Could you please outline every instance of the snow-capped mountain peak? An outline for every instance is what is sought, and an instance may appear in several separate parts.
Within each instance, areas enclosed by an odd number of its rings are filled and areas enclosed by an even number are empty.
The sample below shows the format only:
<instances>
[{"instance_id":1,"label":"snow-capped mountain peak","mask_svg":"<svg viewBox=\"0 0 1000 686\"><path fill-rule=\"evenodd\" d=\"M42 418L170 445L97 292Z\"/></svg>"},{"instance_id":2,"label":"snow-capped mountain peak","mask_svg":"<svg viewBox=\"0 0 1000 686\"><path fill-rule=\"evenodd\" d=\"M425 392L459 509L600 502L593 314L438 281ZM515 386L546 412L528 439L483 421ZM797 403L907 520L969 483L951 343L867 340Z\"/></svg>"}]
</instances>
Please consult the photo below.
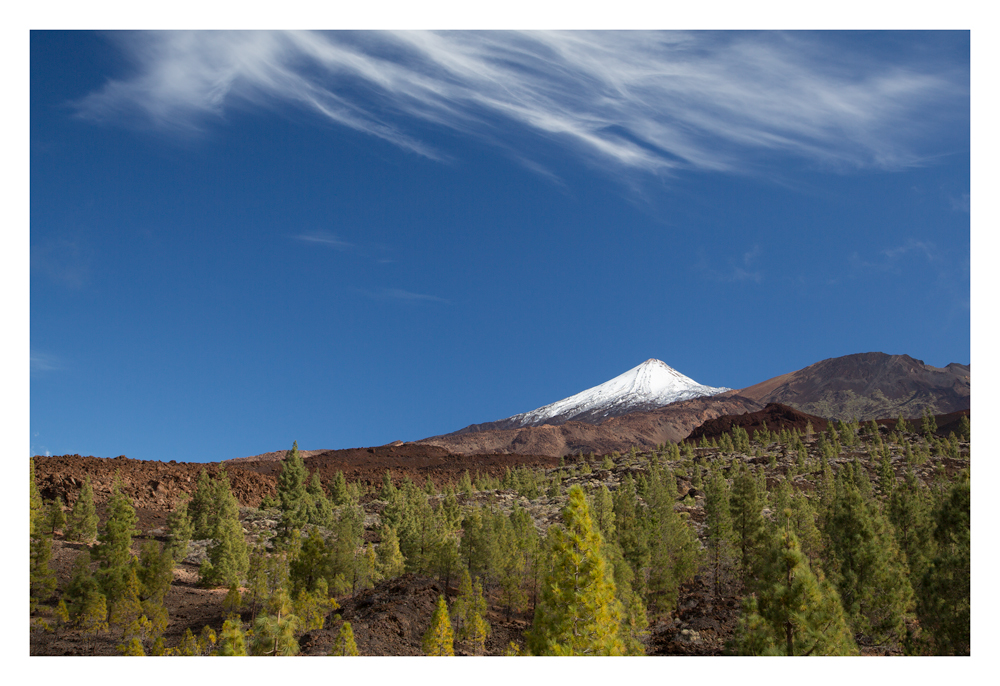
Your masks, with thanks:
<instances>
[{"instance_id":1,"label":"snow-capped mountain peak","mask_svg":"<svg viewBox=\"0 0 1000 686\"><path fill-rule=\"evenodd\" d=\"M547 423L558 424L571 420L576 420L597 423L607 418L637 411L653 409L675 402L702 396L714 395L731 389L720 387L711 387L700 384L659 360L651 359L606 382L564 399L529 412L513 416L503 421L518 426L536 426Z\"/></svg>"}]
</instances>

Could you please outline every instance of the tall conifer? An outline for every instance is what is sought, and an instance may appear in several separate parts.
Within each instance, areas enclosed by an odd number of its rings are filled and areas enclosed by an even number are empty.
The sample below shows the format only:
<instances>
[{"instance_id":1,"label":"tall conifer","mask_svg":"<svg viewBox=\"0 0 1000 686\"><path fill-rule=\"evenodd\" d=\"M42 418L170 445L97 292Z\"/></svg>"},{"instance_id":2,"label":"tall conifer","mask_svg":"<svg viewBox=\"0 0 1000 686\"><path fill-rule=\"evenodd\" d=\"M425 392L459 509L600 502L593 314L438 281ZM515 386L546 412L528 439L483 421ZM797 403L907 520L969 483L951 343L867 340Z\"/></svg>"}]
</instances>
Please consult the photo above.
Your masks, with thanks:
<instances>
[{"instance_id":1,"label":"tall conifer","mask_svg":"<svg viewBox=\"0 0 1000 686\"><path fill-rule=\"evenodd\" d=\"M851 637L836 590L813 573L804 554L800 551L796 537L787 529L763 573L765 577L759 597L751 596L745 601L743 615L737 628L734 640L737 653L748 655L857 655L857 649Z\"/></svg>"},{"instance_id":2,"label":"tall conifer","mask_svg":"<svg viewBox=\"0 0 1000 686\"><path fill-rule=\"evenodd\" d=\"M91 543L96 539L98 530L98 520L95 507L93 490L90 477L86 476L80 493L73 505L68 520L65 536L66 540L87 543Z\"/></svg>"},{"instance_id":3,"label":"tall conifer","mask_svg":"<svg viewBox=\"0 0 1000 686\"><path fill-rule=\"evenodd\" d=\"M278 476L277 492L282 514L281 531L284 538L288 537L294 529L300 529L308 522L309 506L310 497L307 491L307 482L308 474L297 447L297 442L293 442L293 447L287 454L282 463L282 470Z\"/></svg>"},{"instance_id":4,"label":"tall conifer","mask_svg":"<svg viewBox=\"0 0 1000 686\"><path fill-rule=\"evenodd\" d=\"M422 647L427 656L454 656L454 642L452 630L448 616L448 610L443 596L440 596L429 627L422 637Z\"/></svg>"},{"instance_id":5,"label":"tall conifer","mask_svg":"<svg viewBox=\"0 0 1000 686\"><path fill-rule=\"evenodd\" d=\"M568 502L562 513L563 525L551 528L549 535L553 539L550 571L544 580L542 593L528 637L529 650L536 655L622 655L626 648L618 635L623 615L623 609L615 597L615 587L611 571L600 551L602 541L592 522L583 489L575 485L570 488Z\"/></svg>"},{"instance_id":6,"label":"tall conifer","mask_svg":"<svg viewBox=\"0 0 1000 686\"><path fill-rule=\"evenodd\" d=\"M360 656L354 637L353 631L350 622L344 621L340 629L329 654L333 656Z\"/></svg>"}]
</instances>

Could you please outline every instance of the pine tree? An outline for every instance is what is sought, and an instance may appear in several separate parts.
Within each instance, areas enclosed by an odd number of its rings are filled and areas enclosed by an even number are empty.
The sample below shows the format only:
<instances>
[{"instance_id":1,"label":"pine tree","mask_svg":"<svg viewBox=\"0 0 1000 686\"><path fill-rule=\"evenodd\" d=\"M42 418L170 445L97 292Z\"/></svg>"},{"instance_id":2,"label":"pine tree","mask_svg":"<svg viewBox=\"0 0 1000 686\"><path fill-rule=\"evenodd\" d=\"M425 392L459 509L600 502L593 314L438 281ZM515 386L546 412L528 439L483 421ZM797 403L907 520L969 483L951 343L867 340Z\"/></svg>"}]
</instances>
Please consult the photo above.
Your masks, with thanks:
<instances>
[{"instance_id":1,"label":"pine tree","mask_svg":"<svg viewBox=\"0 0 1000 686\"><path fill-rule=\"evenodd\" d=\"M124 579L124 585L121 593L111 604L109 621L111 625L118 627L123 633L123 639L127 640L133 636L141 633L142 625L141 619L143 615L139 594L140 590L139 583L134 567L129 566L126 571Z\"/></svg>"},{"instance_id":2,"label":"pine tree","mask_svg":"<svg viewBox=\"0 0 1000 686\"><path fill-rule=\"evenodd\" d=\"M720 597L722 586L722 575L731 555L733 546L733 527L730 513L729 486L720 470L713 470L705 491L704 509L707 545L712 567L713 582L716 598Z\"/></svg>"},{"instance_id":3,"label":"pine tree","mask_svg":"<svg viewBox=\"0 0 1000 686\"><path fill-rule=\"evenodd\" d=\"M496 529L492 524L491 518L481 509L476 509L469 513L463 521L463 528L464 532L460 544L460 552L465 561L471 575L490 578L494 578L499 554L496 536Z\"/></svg>"},{"instance_id":4,"label":"pine tree","mask_svg":"<svg viewBox=\"0 0 1000 686\"><path fill-rule=\"evenodd\" d=\"M318 528L313 527L302 542L298 553L289 562L289 577L292 593L303 591L311 592L315 589L318 582L326 577L333 577L331 551Z\"/></svg>"},{"instance_id":5,"label":"pine tree","mask_svg":"<svg viewBox=\"0 0 1000 686\"><path fill-rule=\"evenodd\" d=\"M322 486L318 472L314 472L311 480L307 489L308 498L310 506L309 515L309 523L326 528L330 528L333 524L334 518L333 506L327 496Z\"/></svg>"},{"instance_id":6,"label":"pine tree","mask_svg":"<svg viewBox=\"0 0 1000 686\"><path fill-rule=\"evenodd\" d=\"M485 651L485 642L490 632L490 625L480 613L474 612L471 618L470 617L468 640L474 655L483 655Z\"/></svg>"},{"instance_id":7,"label":"pine tree","mask_svg":"<svg viewBox=\"0 0 1000 686\"><path fill-rule=\"evenodd\" d=\"M339 604L329 596L329 591L326 579L320 578L317 583L314 591L300 590L293 605L293 612L300 621L300 631L306 631L321 630L329 613L340 608Z\"/></svg>"},{"instance_id":8,"label":"pine tree","mask_svg":"<svg viewBox=\"0 0 1000 686\"><path fill-rule=\"evenodd\" d=\"M239 503L232 494L227 473L223 468L215 481L215 502L218 509L215 527L211 534L213 541L208 550L209 569L204 570L202 581L207 584L228 586L233 583L240 583L246 576L249 566L249 554L239 517Z\"/></svg>"},{"instance_id":9,"label":"pine tree","mask_svg":"<svg viewBox=\"0 0 1000 686\"><path fill-rule=\"evenodd\" d=\"M431 656L454 656L453 637L452 629L448 616L448 610L443 596L440 596L429 627L422 637L422 646L425 654Z\"/></svg>"},{"instance_id":10,"label":"pine tree","mask_svg":"<svg viewBox=\"0 0 1000 686\"><path fill-rule=\"evenodd\" d=\"M292 604L287 592L283 588L279 588L268 600L268 614L259 616L255 620L253 628L253 636L251 644L251 655L296 655L299 651L299 646L295 634L300 624L299 618L292 614Z\"/></svg>"},{"instance_id":11,"label":"pine tree","mask_svg":"<svg viewBox=\"0 0 1000 686\"><path fill-rule=\"evenodd\" d=\"M650 471L647 516L649 531L649 565L646 589L647 604L650 610L657 614L664 614L672 610L676 603L681 585L696 573L700 555L700 544L691 526L674 508L678 491L676 479L670 471L655 468Z\"/></svg>"},{"instance_id":12,"label":"pine tree","mask_svg":"<svg viewBox=\"0 0 1000 686\"><path fill-rule=\"evenodd\" d=\"M95 592L86 596L77 621L80 631L88 641L109 629L107 618L108 614L105 596L99 592Z\"/></svg>"},{"instance_id":13,"label":"pine tree","mask_svg":"<svg viewBox=\"0 0 1000 686\"><path fill-rule=\"evenodd\" d=\"M116 477L107 509L109 515L104 528L99 535L99 544L95 553L101 562L97 580L112 606L125 592L128 576L134 557L131 552L132 538L139 533L136 529L138 518L129 498L122 492L123 486L120 477Z\"/></svg>"},{"instance_id":14,"label":"pine tree","mask_svg":"<svg viewBox=\"0 0 1000 686\"><path fill-rule=\"evenodd\" d=\"M29 502L30 506L29 531L30 535L34 535L37 530L44 515L44 504L40 493L36 483L35 476L34 460L30 457L29 461L30 469L30 493Z\"/></svg>"},{"instance_id":15,"label":"pine tree","mask_svg":"<svg viewBox=\"0 0 1000 686\"><path fill-rule=\"evenodd\" d=\"M497 513L489 518L489 524L493 531L493 539L495 543L495 552L493 559L492 576L501 587L503 601L508 619L514 609L521 609L527 599L522 587L527 563L525 552L519 547L519 537L510 517Z\"/></svg>"},{"instance_id":16,"label":"pine tree","mask_svg":"<svg viewBox=\"0 0 1000 686\"><path fill-rule=\"evenodd\" d=\"M66 518L63 509L63 503L61 497L57 496L49 505L45 514L45 524L46 532L53 537L57 531L62 531L66 522Z\"/></svg>"},{"instance_id":17,"label":"pine tree","mask_svg":"<svg viewBox=\"0 0 1000 686\"><path fill-rule=\"evenodd\" d=\"M350 622L344 621L341 627L329 654L332 656L360 656L354 637L353 632Z\"/></svg>"},{"instance_id":18,"label":"pine tree","mask_svg":"<svg viewBox=\"0 0 1000 686\"><path fill-rule=\"evenodd\" d=\"M772 553L759 598L749 597L744 605L744 611L736 631L734 641L737 653L748 655L856 655L857 649L852 639L835 589L814 574L794 535L787 529L777 549Z\"/></svg>"},{"instance_id":19,"label":"pine tree","mask_svg":"<svg viewBox=\"0 0 1000 686\"><path fill-rule=\"evenodd\" d=\"M971 429L970 420L968 415L962 415L960 419L959 432L959 436L962 440L967 442L971 440Z\"/></svg>"},{"instance_id":20,"label":"pine tree","mask_svg":"<svg viewBox=\"0 0 1000 686\"><path fill-rule=\"evenodd\" d=\"M137 637L132 637L118 647L118 652L124 656L146 656L141 640Z\"/></svg>"},{"instance_id":21,"label":"pine tree","mask_svg":"<svg viewBox=\"0 0 1000 686\"><path fill-rule=\"evenodd\" d=\"M55 574L51 568L52 550L52 539L49 533L37 533L30 541L30 603L32 608L49 599L56 590L57 582Z\"/></svg>"},{"instance_id":22,"label":"pine tree","mask_svg":"<svg viewBox=\"0 0 1000 686\"><path fill-rule=\"evenodd\" d=\"M363 557L360 550L363 540L363 512L359 506L344 506L339 509L339 518L334 526L331 550L331 563L332 575L343 577L343 588L338 588L334 583L334 591L339 594L349 591L352 595L356 592L362 577Z\"/></svg>"},{"instance_id":23,"label":"pine tree","mask_svg":"<svg viewBox=\"0 0 1000 686\"><path fill-rule=\"evenodd\" d=\"M218 656L246 656L247 652L244 634L243 634L239 620L230 618L225 621L223 625L218 647L215 654Z\"/></svg>"},{"instance_id":24,"label":"pine tree","mask_svg":"<svg viewBox=\"0 0 1000 686\"><path fill-rule=\"evenodd\" d=\"M541 579L541 550L539 534L534 525L531 515L516 503L510 515L510 523L514 538L514 545L521 559L520 566L525 599L530 598L533 612L536 603L538 585Z\"/></svg>"},{"instance_id":25,"label":"pine tree","mask_svg":"<svg viewBox=\"0 0 1000 686\"><path fill-rule=\"evenodd\" d=\"M925 407L923 413L921 431L929 441L937 429L937 425L936 420L930 407Z\"/></svg>"},{"instance_id":26,"label":"pine tree","mask_svg":"<svg viewBox=\"0 0 1000 686\"><path fill-rule=\"evenodd\" d=\"M306 485L308 473L298 451L297 442L293 442L293 447L287 454L282 463L282 470L278 476L277 493L282 513L281 534L283 538L287 538L293 530L300 529L308 522L309 498Z\"/></svg>"},{"instance_id":27,"label":"pine tree","mask_svg":"<svg viewBox=\"0 0 1000 686\"><path fill-rule=\"evenodd\" d=\"M240 617L239 613L242 607L242 597L238 586L235 582L230 584L229 588L222 604L222 609L227 618L239 621Z\"/></svg>"},{"instance_id":28,"label":"pine tree","mask_svg":"<svg viewBox=\"0 0 1000 686\"><path fill-rule=\"evenodd\" d=\"M896 643L903 638L904 623L912 603L912 589L907 577L904 559L893 537L890 526L876 503L864 499L861 492L845 469L837 475L836 495L824 524L824 535L827 541L827 569L840 594L845 613L859 643Z\"/></svg>"},{"instance_id":29,"label":"pine tree","mask_svg":"<svg viewBox=\"0 0 1000 686\"><path fill-rule=\"evenodd\" d=\"M473 493L473 485L471 477L467 469L465 470L462 475L458 483L458 490L463 493L468 497L471 497ZM563 458L560 457L561 463Z\"/></svg>"},{"instance_id":30,"label":"pine tree","mask_svg":"<svg viewBox=\"0 0 1000 686\"><path fill-rule=\"evenodd\" d=\"M734 477L730 501L730 512L737 545L740 555L740 566L744 584L750 584L755 576L754 563L759 558L765 535L765 528L762 514L763 499L754 476L750 473L745 464L741 464Z\"/></svg>"},{"instance_id":31,"label":"pine tree","mask_svg":"<svg viewBox=\"0 0 1000 686\"><path fill-rule=\"evenodd\" d=\"M211 538L214 530L217 517L216 512L216 494L214 482L203 467L200 471L195 490L187 506L187 511L192 528L192 539L197 540L205 540Z\"/></svg>"},{"instance_id":32,"label":"pine tree","mask_svg":"<svg viewBox=\"0 0 1000 686\"><path fill-rule=\"evenodd\" d=\"M951 486L933 512L935 524L934 537L937 550L920 579L917 607L917 613L921 626L929 635L930 652L935 654L970 655L971 573L970 483L965 474Z\"/></svg>"},{"instance_id":33,"label":"pine tree","mask_svg":"<svg viewBox=\"0 0 1000 686\"><path fill-rule=\"evenodd\" d=\"M462 567L459 574L458 594L451 606L450 619L456 641L465 641L467 637L469 616L473 610L474 594L472 580L467 567Z\"/></svg>"},{"instance_id":34,"label":"pine tree","mask_svg":"<svg viewBox=\"0 0 1000 686\"><path fill-rule=\"evenodd\" d=\"M196 656L200 655L200 647L199 649L197 638L189 627L186 630L181 642L177 648L177 654L184 656Z\"/></svg>"},{"instance_id":35,"label":"pine tree","mask_svg":"<svg viewBox=\"0 0 1000 686\"><path fill-rule=\"evenodd\" d=\"M893 530L897 544L905 556L910 578L915 581L920 581L930 562L930 558L934 552L934 542L933 538L934 522L931 513L930 495L927 488L923 486L911 469L906 475L902 484L893 491L889 499L887 511Z\"/></svg>"},{"instance_id":36,"label":"pine tree","mask_svg":"<svg viewBox=\"0 0 1000 686\"><path fill-rule=\"evenodd\" d=\"M181 561L186 557L189 544L193 536L194 530L192 522L188 512L188 500L181 500L168 517L168 548L174 560Z\"/></svg>"},{"instance_id":37,"label":"pine tree","mask_svg":"<svg viewBox=\"0 0 1000 686\"><path fill-rule=\"evenodd\" d=\"M391 527L382 528L381 541L376 551L376 571L384 579L390 579L395 578L403 574L405 570L405 560L399 548L399 542L395 530Z\"/></svg>"},{"instance_id":38,"label":"pine tree","mask_svg":"<svg viewBox=\"0 0 1000 686\"><path fill-rule=\"evenodd\" d=\"M73 506L68 519L65 540L86 543L90 543L96 539L98 530L98 520L94 500L93 490L89 476L86 476L82 489Z\"/></svg>"},{"instance_id":39,"label":"pine tree","mask_svg":"<svg viewBox=\"0 0 1000 686\"><path fill-rule=\"evenodd\" d=\"M625 559L635 574L633 585L635 592L645 594L645 570L649 567L650 561L649 538L650 530L640 515L637 496L632 476L627 476L613 495L613 504L615 515L616 538Z\"/></svg>"},{"instance_id":40,"label":"pine tree","mask_svg":"<svg viewBox=\"0 0 1000 686\"><path fill-rule=\"evenodd\" d=\"M95 595L101 591L90 569L91 557L89 549L83 548L74 559L70 580L64 592L63 596L67 603L70 615L74 619L78 618L83 609L88 595Z\"/></svg>"},{"instance_id":41,"label":"pine tree","mask_svg":"<svg viewBox=\"0 0 1000 686\"><path fill-rule=\"evenodd\" d=\"M619 655L625 653L625 647L618 634L624 610L615 597L615 587L610 570L600 551L602 541L592 522L583 489L575 485L569 489L568 502L562 513L563 526L551 527L549 535L552 541L550 570L544 581L542 593L528 637L528 647L534 655Z\"/></svg>"},{"instance_id":42,"label":"pine tree","mask_svg":"<svg viewBox=\"0 0 1000 686\"><path fill-rule=\"evenodd\" d=\"M338 470L329 486L330 494L329 498L333 505L337 507L347 504L351 500L346 479L342 471Z\"/></svg>"}]
</instances>

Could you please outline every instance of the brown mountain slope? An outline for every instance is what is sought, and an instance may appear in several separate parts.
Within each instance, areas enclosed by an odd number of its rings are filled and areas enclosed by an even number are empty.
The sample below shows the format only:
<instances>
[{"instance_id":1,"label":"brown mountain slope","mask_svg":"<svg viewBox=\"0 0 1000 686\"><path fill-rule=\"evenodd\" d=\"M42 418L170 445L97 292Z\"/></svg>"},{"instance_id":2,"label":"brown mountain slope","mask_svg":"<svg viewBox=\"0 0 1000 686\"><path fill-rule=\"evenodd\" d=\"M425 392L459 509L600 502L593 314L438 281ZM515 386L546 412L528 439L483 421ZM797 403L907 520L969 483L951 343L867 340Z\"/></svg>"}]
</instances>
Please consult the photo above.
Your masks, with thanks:
<instances>
[{"instance_id":1,"label":"brown mountain slope","mask_svg":"<svg viewBox=\"0 0 1000 686\"><path fill-rule=\"evenodd\" d=\"M524 455L542 455L559 456L583 452L601 454L628 451L633 445L645 450L668 441L677 442L683 439L696 427L708 420L723 415L744 413L761 409L762 404L737 395L727 394L725 398L718 396L702 397L676 403L654 410L634 413L612 418L598 425L572 421L560 425L483 431L472 433L443 435L424 439L418 443L441 446L452 452L466 455L470 454L509 453Z\"/></svg>"},{"instance_id":2,"label":"brown mountain slope","mask_svg":"<svg viewBox=\"0 0 1000 686\"><path fill-rule=\"evenodd\" d=\"M901 413L906 417L920 417L926 407L938 415L970 408L970 365L952 363L943 368L937 368L905 355L894 355L872 352L827 359L797 371L779 376L733 393L762 403L781 403L810 414L825 417L871 419L896 416Z\"/></svg>"},{"instance_id":3,"label":"brown mountain slope","mask_svg":"<svg viewBox=\"0 0 1000 686\"><path fill-rule=\"evenodd\" d=\"M803 433L810 423L815 431L826 430L828 420L801 412L791 407L771 402L763 410L736 415L725 415L709 420L693 430L687 438L691 440L699 440L703 437L710 439L719 437L727 433L732 433L733 427L740 426L752 437L755 431L763 430L766 422L767 430L777 432L783 429L797 429Z\"/></svg>"}]
</instances>

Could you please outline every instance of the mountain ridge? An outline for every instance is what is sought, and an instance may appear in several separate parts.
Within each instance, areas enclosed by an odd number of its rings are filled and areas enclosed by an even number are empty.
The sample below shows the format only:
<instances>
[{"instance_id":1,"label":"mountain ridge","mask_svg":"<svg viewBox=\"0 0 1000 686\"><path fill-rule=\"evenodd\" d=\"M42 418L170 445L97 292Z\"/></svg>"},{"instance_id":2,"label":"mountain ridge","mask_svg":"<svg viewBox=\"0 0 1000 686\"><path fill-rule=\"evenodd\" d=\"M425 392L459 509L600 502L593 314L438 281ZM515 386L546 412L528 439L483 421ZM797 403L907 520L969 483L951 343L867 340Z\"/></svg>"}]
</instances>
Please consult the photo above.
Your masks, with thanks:
<instances>
[{"instance_id":1,"label":"mountain ridge","mask_svg":"<svg viewBox=\"0 0 1000 686\"><path fill-rule=\"evenodd\" d=\"M664 442L684 440L703 423L722 417L762 411L774 402L810 415L825 418L872 420L897 417L918 418L927 409L937 416L969 409L971 394L971 366L953 362L939 369L909 356L870 352L830 358L744 388L674 402L654 409L635 408L614 417L605 417L592 421L550 419L543 425L525 426L513 421L532 413L524 413L505 420L468 426L458 431L415 441L445 447L454 453L498 453L563 455L567 453L625 451L633 445L643 448ZM539 409L543 410L575 396Z\"/></svg>"}]
</instances>

